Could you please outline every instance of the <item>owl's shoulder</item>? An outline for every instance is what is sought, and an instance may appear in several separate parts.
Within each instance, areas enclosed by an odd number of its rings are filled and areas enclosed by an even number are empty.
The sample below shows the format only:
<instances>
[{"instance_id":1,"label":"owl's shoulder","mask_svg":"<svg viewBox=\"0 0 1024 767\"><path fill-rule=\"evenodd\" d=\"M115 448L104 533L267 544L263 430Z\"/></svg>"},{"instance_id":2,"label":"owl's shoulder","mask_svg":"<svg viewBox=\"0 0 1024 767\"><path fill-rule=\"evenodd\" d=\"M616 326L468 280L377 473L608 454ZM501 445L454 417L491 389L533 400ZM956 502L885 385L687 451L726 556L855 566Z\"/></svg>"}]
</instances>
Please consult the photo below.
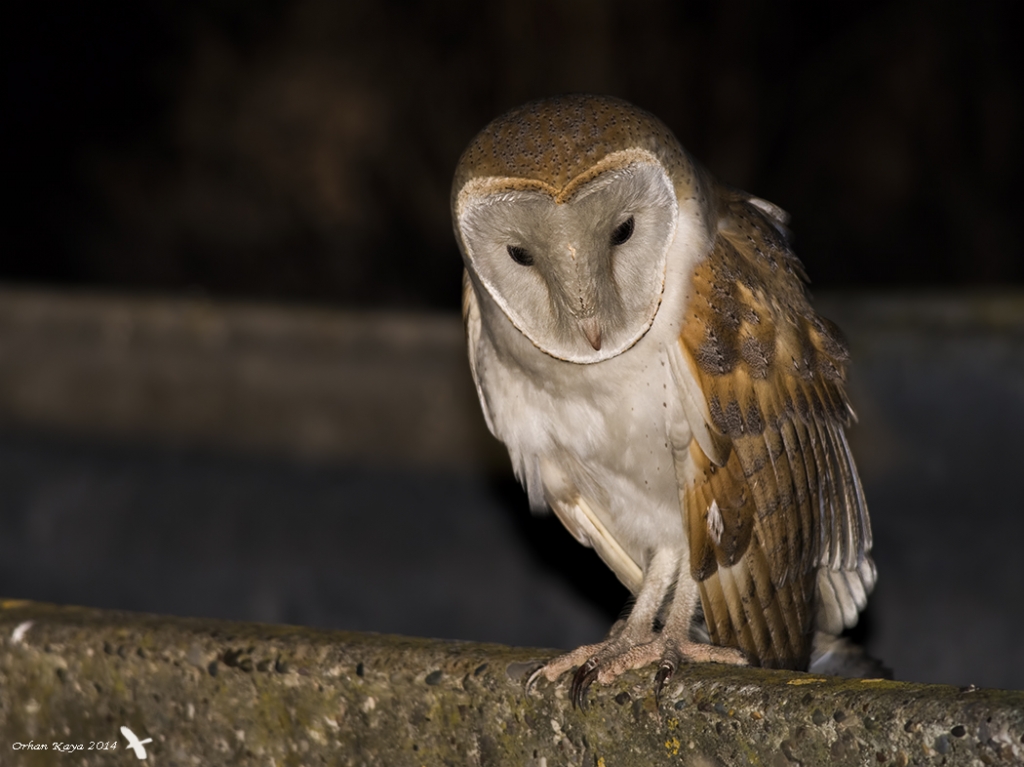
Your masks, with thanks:
<instances>
[{"instance_id":1,"label":"owl's shoulder","mask_svg":"<svg viewBox=\"0 0 1024 767\"><path fill-rule=\"evenodd\" d=\"M714 211L712 246L706 258L696 264L690 276L689 295L681 335L683 346L689 351L702 377L717 379L740 372L753 380L766 380L780 373L807 381L817 377L838 385L844 380L848 352L840 330L811 307L805 286L807 279L802 265L791 247L786 214L777 206L746 194L728 189L720 191Z\"/></svg>"}]
</instances>

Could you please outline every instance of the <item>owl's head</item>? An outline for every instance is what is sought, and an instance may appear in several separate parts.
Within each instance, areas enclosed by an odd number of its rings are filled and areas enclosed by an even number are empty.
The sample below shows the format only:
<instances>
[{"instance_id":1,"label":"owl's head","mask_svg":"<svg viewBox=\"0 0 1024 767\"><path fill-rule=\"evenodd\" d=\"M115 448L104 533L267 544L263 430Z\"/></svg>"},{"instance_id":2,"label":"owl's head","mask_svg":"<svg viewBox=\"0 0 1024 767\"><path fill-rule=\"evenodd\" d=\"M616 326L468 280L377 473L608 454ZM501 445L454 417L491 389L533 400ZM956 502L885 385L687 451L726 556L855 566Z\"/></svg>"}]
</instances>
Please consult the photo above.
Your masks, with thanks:
<instances>
[{"instance_id":1,"label":"owl's head","mask_svg":"<svg viewBox=\"0 0 1024 767\"><path fill-rule=\"evenodd\" d=\"M670 246L674 238L682 204L694 200L702 210L704 190L700 172L663 122L624 101L608 97L566 96L534 102L508 112L490 123L473 139L457 165L452 194L453 220L457 239L475 286L487 292L517 329L548 355L571 362L592 363L613 357L632 347L650 329L662 301Z\"/></svg>"}]
</instances>

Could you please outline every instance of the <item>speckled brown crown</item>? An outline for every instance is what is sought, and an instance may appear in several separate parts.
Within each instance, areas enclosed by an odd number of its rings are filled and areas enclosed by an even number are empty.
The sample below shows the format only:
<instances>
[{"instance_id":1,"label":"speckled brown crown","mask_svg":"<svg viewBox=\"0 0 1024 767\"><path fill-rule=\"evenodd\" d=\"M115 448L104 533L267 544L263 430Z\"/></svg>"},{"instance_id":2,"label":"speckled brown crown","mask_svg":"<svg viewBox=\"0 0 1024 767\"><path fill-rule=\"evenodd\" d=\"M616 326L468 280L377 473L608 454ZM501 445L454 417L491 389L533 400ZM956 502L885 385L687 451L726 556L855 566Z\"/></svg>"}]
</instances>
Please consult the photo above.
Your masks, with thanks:
<instances>
[{"instance_id":1,"label":"speckled brown crown","mask_svg":"<svg viewBox=\"0 0 1024 767\"><path fill-rule=\"evenodd\" d=\"M604 158L612 153L633 149L643 150L655 156L671 176L681 199L692 195L698 170L667 126L655 117L623 100L607 96L567 95L534 101L507 112L491 122L470 143L458 162L452 190L453 207L461 189L472 179L491 177L522 180L522 187L543 188L559 197L571 184L574 188ZM504 188L515 188L515 183Z\"/></svg>"}]
</instances>

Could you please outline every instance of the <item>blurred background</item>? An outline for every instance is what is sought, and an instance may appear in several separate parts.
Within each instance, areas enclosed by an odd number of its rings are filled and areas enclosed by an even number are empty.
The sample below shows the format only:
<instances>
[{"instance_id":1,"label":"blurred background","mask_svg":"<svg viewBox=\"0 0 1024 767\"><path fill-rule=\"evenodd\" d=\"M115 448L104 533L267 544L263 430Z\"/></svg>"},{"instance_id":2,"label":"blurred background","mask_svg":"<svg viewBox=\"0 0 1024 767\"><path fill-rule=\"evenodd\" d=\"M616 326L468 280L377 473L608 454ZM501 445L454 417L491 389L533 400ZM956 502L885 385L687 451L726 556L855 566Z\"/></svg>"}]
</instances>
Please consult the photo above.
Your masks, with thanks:
<instances>
[{"instance_id":1,"label":"blurred background","mask_svg":"<svg viewBox=\"0 0 1024 767\"><path fill-rule=\"evenodd\" d=\"M459 266L452 244L447 202L454 164L471 137L498 113L531 99L564 92L600 92L623 96L663 118L689 150L723 180L780 204L792 214L800 253L817 287L991 284L1024 280L1015 221L1021 202L1022 62L1009 2L861 2L856 4L567 0L333 2L325 0L30 4L19 9L7 26L4 131L5 175L17 191L6 205L0 278L358 305L447 308L457 305Z\"/></svg>"},{"instance_id":2,"label":"blurred background","mask_svg":"<svg viewBox=\"0 0 1024 767\"><path fill-rule=\"evenodd\" d=\"M847 331L855 357L850 390L862 421L852 433L875 521L880 587L856 635L906 679L1024 688L1024 506L1017 488L1024 420L1024 257L1015 227L1021 204L1023 71L1011 3L912 1L858 4L561 0L331 2L327 0L25 4L6 15L1 149L8 196L0 230L0 595L161 612L565 647L600 638L625 601L625 590L551 518L530 516L501 451L483 428L468 378L458 317L461 263L451 235L447 195L458 155L474 134L499 112L534 98L575 90L615 94L653 112L721 179L786 208L820 308Z\"/></svg>"}]
</instances>

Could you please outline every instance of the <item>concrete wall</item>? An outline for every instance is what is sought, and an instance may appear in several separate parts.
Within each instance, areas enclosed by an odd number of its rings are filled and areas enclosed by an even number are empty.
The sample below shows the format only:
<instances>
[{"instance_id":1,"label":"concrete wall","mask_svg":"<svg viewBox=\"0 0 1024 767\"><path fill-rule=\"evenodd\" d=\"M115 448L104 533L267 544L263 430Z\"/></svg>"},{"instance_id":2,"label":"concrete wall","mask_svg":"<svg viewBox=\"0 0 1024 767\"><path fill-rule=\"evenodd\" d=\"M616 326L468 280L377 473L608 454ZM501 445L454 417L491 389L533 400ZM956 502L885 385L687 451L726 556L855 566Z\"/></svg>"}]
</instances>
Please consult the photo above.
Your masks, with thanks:
<instances>
[{"instance_id":1,"label":"concrete wall","mask_svg":"<svg viewBox=\"0 0 1024 767\"><path fill-rule=\"evenodd\" d=\"M625 600L625 593L592 554L575 544L552 518L531 517L497 444L486 434L465 365L460 323L456 315L360 315L309 308L222 304L193 300L48 293L9 288L0 290L0 595L169 613L550 646L569 646L600 637ZM1024 295L822 295L818 306L847 332L854 357L849 389L861 421L851 433L873 515L880 582L858 634L904 679L1024 689L1024 567L1017 551L1024 536L1024 506L1018 488L1024 409Z\"/></svg>"}]
</instances>

